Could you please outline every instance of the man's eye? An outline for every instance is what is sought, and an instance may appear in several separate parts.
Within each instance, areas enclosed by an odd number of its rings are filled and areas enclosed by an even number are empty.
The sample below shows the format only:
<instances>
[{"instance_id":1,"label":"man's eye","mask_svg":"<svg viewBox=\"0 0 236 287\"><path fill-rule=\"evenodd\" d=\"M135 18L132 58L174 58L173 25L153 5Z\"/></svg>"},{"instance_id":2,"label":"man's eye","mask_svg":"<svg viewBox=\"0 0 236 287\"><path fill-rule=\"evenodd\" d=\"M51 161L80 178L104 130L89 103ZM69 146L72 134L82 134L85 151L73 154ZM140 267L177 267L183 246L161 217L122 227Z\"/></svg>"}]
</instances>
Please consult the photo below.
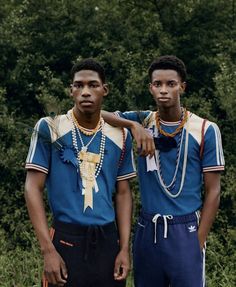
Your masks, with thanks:
<instances>
[{"instance_id":1,"label":"man's eye","mask_svg":"<svg viewBox=\"0 0 236 287\"><path fill-rule=\"evenodd\" d=\"M168 85L169 87L173 87L176 86L177 83L175 82L169 82Z\"/></svg>"},{"instance_id":2,"label":"man's eye","mask_svg":"<svg viewBox=\"0 0 236 287\"><path fill-rule=\"evenodd\" d=\"M74 88L78 89L82 87L83 86L79 83L74 83L73 86Z\"/></svg>"},{"instance_id":3,"label":"man's eye","mask_svg":"<svg viewBox=\"0 0 236 287\"><path fill-rule=\"evenodd\" d=\"M153 85L155 87L160 87L161 85L162 84L158 82L154 82Z\"/></svg>"},{"instance_id":4,"label":"man's eye","mask_svg":"<svg viewBox=\"0 0 236 287\"><path fill-rule=\"evenodd\" d=\"M91 86L89 87L93 88L97 88L99 85L94 83L89 85Z\"/></svg>"}]
</instances>

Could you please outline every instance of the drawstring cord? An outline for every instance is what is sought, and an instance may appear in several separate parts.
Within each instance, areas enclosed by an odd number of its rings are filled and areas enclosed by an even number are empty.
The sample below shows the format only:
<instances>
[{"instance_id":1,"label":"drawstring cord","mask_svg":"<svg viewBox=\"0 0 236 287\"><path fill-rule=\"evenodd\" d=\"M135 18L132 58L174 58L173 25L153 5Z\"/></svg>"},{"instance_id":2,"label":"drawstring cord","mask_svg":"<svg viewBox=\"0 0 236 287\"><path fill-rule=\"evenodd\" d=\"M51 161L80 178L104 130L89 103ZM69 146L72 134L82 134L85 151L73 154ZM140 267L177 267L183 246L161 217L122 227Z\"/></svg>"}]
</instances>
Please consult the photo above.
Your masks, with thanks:
<instances>
[{"instance_id":1,"label":"drawstring cord","mask_svg":"<svg viewBox=\"0 0 236 287\"><path fill-rule=\"evenodd\" d=\"M99 232L101 234L103 238L107 238L106 237L104 230L102 226L89 226L87 230L86 239L86 243L84 256L84 260L87 261L89 252L89 248L91 244L96 245L98 241L99 236Z\"/></svg>"},{"instance_id":2,"label":"drawstring cord","mask_svg":"<svg viewBox=\"0 0 236 287\"><path fill-rule=\"evenodd\" d=\"M159 217L163 217L164 223L164 238L167 238L168 226L168 221L166 220L172 220L173 218L173 216L171 215L163 215L163 216L160 214L155 214L153 218L152 217L152 221L154 224L154 242L156 245L157 241L157 222Z\"/></svg>"}]
</instances>

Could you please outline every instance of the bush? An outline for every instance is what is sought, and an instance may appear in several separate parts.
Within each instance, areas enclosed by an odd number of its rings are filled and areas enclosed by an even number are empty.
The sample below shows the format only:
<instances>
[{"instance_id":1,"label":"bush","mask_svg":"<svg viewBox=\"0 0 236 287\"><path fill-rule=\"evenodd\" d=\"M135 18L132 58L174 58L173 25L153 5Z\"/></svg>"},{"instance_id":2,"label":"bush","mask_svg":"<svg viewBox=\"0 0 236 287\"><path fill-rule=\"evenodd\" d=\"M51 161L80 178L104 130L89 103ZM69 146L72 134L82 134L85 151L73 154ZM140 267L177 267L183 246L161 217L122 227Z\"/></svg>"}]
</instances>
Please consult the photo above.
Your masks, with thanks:
<instances>
[{"instance_id":1,"label":"bush","mask_svg":"<svg viewBox=\"0 0 236 287\"><path fill-rule=\"evenodd\" d=\"M29 239L31 243L32 248L25 248L18 246L15 248L9 250L8 237L2 229L0 229L0 277L1 287L40 287L40 280L42 273L42 261L39 252L38 244L32 233L25 233L24 237Z\"/></svg>"}]
</instances>

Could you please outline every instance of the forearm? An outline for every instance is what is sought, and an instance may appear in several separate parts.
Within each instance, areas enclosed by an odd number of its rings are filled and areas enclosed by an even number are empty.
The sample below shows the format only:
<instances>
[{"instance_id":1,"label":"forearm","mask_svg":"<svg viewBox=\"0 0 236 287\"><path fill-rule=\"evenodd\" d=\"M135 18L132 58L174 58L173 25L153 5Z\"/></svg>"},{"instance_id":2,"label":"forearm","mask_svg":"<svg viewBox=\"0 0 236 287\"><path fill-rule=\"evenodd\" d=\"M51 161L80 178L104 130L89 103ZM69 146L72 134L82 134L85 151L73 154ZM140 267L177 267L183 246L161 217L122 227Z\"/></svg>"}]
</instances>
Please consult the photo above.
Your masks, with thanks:
<instances>
[{"instance_id":1,"label":"forearm","mask_svg":"<svg viewBox=\"0 0 236 287\"><path fill-rule=\"evenodd\" d=\"M129 243L131 228L132 205L132 195L130 191L129 190L126 192L122 193L118 193L116 196L116 205L117 223L119 232L120 240L120 249L128 251L129 249Z\"/></svg>"},{"instance_id":2,"label":"forearm","mask_svg":"<svg viewBox=\"0 0 236 287\"><path fill-rule=\"evenodd\" d=\"M206 195L203 207L201 213L201 217L199 229L198 231L199 237L203 241L205 242L206 240L212 225L215 219L218 209L220 201L220 193L211 193Z\"/></svg>"},{"instance_id":3,"label":"forearm","mask_svg":"<svg viewBox=\"0 0 236 287\"><path fill-rule=\"evenodd\" d=\"M129 128L129 129L133 128L136 122L122 118L118 116L117 116L113 113L102 110L102 116L106 122L113 126L120 127Z\"/></svg>"},{"instance_id":4,"label":"forearm","mask_svg":"<svg viewBox=\"0 0 236 287\"><path fill-rule=\"evenodd\" d=\"M41 194L35 191L31 191L30 193L26 192L25 193L25 197L29 215L31 221L33 226L40 245L41 252L43 253L50 252L50 250L54 248L52 244L49 232L44 206L42 196Z\"/></svg>"},{"instance_id":5,"label":"forearm","mask_svg":"<svg viewBox=\"0 0 236 287\"><path fill-rule=\"evenodd\" d=\"M220 173L213 173L208 172L210 173L204 174L205 190L205 197L203 207L201 213L200 225L199 226L198 234L201 246L206 240L212 225L214 221L219 207L220 199Z\"/></svg>"},{"instance_id":6,"label":"forearm","mask_svg":"<svg viewBox=\"0 0 236 287\"><path fill-rule=\"evenodd\" d=\"M137 144L137 148L140 155L145 156L149 155L153 156L155 152L155 146L154 142L153 137L149 132L145 130L143 126L139 123L135 121L128 120L117 116L112 113L104 111L102 111L102 115L105 121L109 123L110 125L114 126L127 128L131 130L132 135L135 140Z\"/></svg>"},{"instance_id":7,"label":"forearm","mask_svg":"<svg viewBox=\"0 0 236 287\"><path fill-rule=\"evenodd\" d=\"M39 242L42 253L50 252L50 250L54 249L51 240L45 211L43 199L43 195L44 183L46 176L43 175L36 172L28 172L25 185L25 198L28 211L30 219L34 228L35 232Z\"/></svg>"},{"instance_id":8,"label":"forearm","mask_svg":"<svg viewBox=\"0 0 236 287\"><path fill-rule=\"evenodd\" d=\"M44 260L44 275L48 282L58 286L64 286L66 283L67 274L67 270L65 264L63 260L56 250L51 240L48 228L43 199L43 191L46 178L46 175L40 172L32 171L28 171L27 174L25 186L25 197L28 210L31 221L36 233Z\"/></svg>"}]
</instances>

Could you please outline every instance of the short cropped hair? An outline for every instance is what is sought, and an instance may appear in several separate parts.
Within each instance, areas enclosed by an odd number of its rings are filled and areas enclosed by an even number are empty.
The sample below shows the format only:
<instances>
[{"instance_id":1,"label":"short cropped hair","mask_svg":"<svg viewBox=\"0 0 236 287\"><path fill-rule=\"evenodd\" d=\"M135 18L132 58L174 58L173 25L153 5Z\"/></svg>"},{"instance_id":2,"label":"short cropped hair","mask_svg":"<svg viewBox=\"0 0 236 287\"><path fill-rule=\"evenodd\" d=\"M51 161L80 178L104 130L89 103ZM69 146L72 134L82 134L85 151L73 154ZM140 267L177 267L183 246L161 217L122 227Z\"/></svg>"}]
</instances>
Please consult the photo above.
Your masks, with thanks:
<instances>
[{"instance_id":1,"label":"short cropped hair","mask_svg":"<svg viewBox=\"0 0 236 287\"><path fill-rule=\"evenodd\" d=\"M179 75L183 83L185 81L187 76L186 67L183 61L175 56L171 55L166 55L158 58L152 62L148 70L148 74L151 82L152 80L152 75L155 70L175 70Z\"/></svg>"},{"instance_id":2,"label":"short cropped hair","mask_svg":"<svg viewBox=\"0 0 236 287\"><path fill-rule=\"evenodd\" d=\"M89 59L84 59L79 62L75 63L72 68L71 71L71 75L73 80L75 73L76 73L82 70L91 70L97 72L103 84L106 81L105 76L105 71L102 65L93 59L91 58L87 58Z\"/></svg>"}]
</instances>

